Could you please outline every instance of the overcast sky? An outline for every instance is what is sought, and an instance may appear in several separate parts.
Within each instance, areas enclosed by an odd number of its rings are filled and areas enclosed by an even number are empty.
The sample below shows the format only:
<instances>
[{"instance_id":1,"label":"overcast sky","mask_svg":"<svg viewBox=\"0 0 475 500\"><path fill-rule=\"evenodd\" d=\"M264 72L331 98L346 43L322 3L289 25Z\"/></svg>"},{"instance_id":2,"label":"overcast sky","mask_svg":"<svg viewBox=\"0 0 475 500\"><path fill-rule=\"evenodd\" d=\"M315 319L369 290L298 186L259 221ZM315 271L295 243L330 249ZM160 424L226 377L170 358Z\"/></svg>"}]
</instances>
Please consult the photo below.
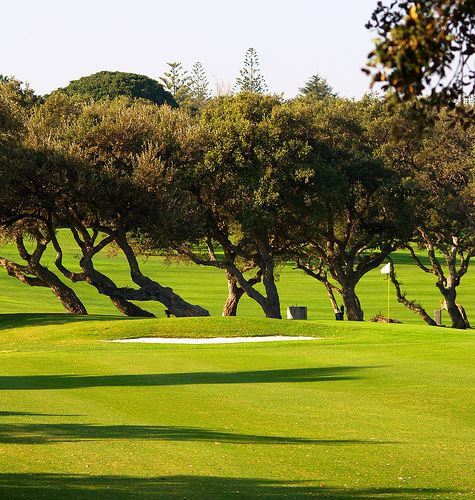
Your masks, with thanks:
<instances>
[{"instance_id":1,"label":"overcast sky","mask_svg":"<svg viewBox=\"0 0 475 500\"><path fill-rule=\"evenodd\" d=\"M168 2L157 0L20 0L2 2L0 14L0 74L14 76L29 83L36 92L42 94L66 85L72 80L102 70L136 72L156 79L167 70L166 62L179 61L188 69L198 60L203 64L212 88L217 85L232 86L242 66L245 50L254 46L259 56L261 69L270 91L292 97L311 75L317 73L325 77L341 96L360 97L368 88L368 78L361 72L374 35L364 28L378 0L225 0L178 0Z\"/></svg>"}]
</instances>

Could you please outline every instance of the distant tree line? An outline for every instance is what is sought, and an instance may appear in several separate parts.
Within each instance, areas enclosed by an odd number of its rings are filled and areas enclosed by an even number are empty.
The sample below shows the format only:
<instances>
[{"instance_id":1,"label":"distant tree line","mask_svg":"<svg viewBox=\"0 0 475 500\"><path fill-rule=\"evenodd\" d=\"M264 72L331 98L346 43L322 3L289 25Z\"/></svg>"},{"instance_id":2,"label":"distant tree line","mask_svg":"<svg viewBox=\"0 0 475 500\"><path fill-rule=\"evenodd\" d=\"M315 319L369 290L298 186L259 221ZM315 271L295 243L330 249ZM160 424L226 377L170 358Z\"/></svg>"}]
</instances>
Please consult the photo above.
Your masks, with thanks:
<instances>
[{"instance_id":1,"label":"distant tree line","mask_svg":"<svg viewBox=\"0 0 475 500\"><path fill-rule=\"evenodd\" d=\"M381 265L397 249L406 248L422 271L432 274L455 328L469 327L465 311L456 301L456 291L475 253L474 208L474 132L456 124L448 129L443 109L434 113L422 132L408 105L391 111L381 99L369 96L357 101L339 98L324 79L315 74L301 90L301 96L288 100L268 94L255 59L250 71L241 73L239 90L229 95L210 98L201 64L194 66L191 76L184 75L180 64L172 63L160 86L129 74L97 73L92 80L82 79L38 101L17 81L4 78L0 83L0 217L1 239L16 244L17 259L0 257L0 266L26 285L50 288L70 313L86 314L86 308L68 282L86 282L111 301L122 313L132 316L153 316L138 304L157 300L178 317L209 315L204 307L190 304L154 276L145 275L137 255L156 252L186 259L197 264L221 269L229 287L222 314L236 316L240 298L245 294L258 303L267 318L281 318L281 306L276 282L279 266L289 262L324 286L335 313L343 303L348 320L363 321L365 310L357 294L357 283L370 271ZM112 247L122 254L129 266L131 286L121 286L94 265L97 254ZM406 297L393 266L391 276L400 301L430 324L436 324L422 305ZM65 257L59 231L70 233L77 246L79 256L73 267ZM54 270L44 264L45 249L55 249Z\"/></svg>"}]
</instances>

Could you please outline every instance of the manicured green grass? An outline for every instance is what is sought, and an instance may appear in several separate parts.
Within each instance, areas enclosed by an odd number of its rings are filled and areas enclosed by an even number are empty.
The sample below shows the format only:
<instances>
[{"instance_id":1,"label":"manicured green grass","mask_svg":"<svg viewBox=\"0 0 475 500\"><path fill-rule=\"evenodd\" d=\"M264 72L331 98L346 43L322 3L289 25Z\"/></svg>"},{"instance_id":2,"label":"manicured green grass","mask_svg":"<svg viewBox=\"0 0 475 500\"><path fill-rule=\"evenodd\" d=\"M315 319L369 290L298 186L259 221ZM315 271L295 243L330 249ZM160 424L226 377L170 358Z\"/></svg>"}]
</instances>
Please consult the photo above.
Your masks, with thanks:
<instances>
[{"instance_id":1,"label":"manicured green grass","mask_svg":"<svg viewBox=\"0 0 475 500\"><path fill-rule=\"evenodd\" d=\"M330 321L292 322L262 319L212 318L141 320L116 320L103 316L76 318L65 315L0 315L0 498L87 499L150 498L405 498L474 498L475 467L474 357L475 337L473 333L413 325L359 324ZM316 341L230 345L179 346L107 343L100 340L148 335L173 336L244 335L316 335L324 338Z\"/></svg>"},{"instance_id":2,"label":"manicured green grass","mask_svg":"<svg viewBox=\"0 0 475 500\"><path fill-rule=\"evenodd\" d=\"M227 294L226 280L222 271L188 264L174 262L168 263L161 257L141 258L144 271L163 285L170 286L188 301L206 307L213 316L219 316ZM283 315L288 305L307 305L309 319L332 319L334 316L324 289L320 284L288 265L280 269L279 288ZM62 306L49 290L25 286L0 269L0 313L33 312L63 312ZM396 271L409 297L422 303L431 314L440 307L441 295L435 287L433 276L422 273L403 251L393 255L396 265ZM387 288L385 279L378 269L365 276L358 289L367 320L379 312L387 313ZM109 275L120 285L132 285L124 259L104 252L95 259L97 268ZM90 285L78 283L73 286L92 314L118 314L106 297L100 296ZM465 307L469 317L475 317L475 273L471 270L463 279L459 291L458 299ZM390 315L406 323L424 324L419 318L396 301L394 290L390 289ZM77 249L73 241L63 232L62 237L67 265L77 271ZM262 311L256 303L244 296L239 307L238 315L244 317L263 317ZM161 304L143 303L142 305L160 317L164 317L164 308ZM10 258L16 255L14 249L8 245L0 249L0 254ZM46 260L53 269L51 252ZM444 312L443 319L448 323L448 315Z\"/></svg>"}]
</instances>

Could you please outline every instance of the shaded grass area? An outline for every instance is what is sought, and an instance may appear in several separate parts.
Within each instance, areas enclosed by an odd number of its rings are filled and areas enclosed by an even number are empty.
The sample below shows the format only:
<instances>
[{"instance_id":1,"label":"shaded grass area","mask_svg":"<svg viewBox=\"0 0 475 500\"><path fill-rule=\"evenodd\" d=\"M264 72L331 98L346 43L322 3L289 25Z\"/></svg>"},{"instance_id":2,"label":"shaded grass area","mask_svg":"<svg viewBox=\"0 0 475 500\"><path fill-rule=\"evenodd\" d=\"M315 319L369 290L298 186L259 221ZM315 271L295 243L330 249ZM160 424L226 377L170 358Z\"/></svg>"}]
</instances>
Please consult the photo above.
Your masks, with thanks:
<instances>
[{"instance_id":1,"label":"shaded grass area","mask_svg":"<svg viewBox=\"0 0 475 500\"><path fill-rule=\"evenodd\" d=\"M96 315L89 315L85 316L60 313L4 313L0 315L0 329L20 328L32 326L36 327L50 325L66 325L72 323L80 323L94 321L109 321L107 322L130 319L124 316Z\"/></svg>"},{"instance_id":2,"label":"shaded grass area","mask_svg":"<svg viewBox=\"0 0 475 500\"><path fill-rule=\"evenodd\" d=\"M308 485L305 481L286 482L263 478L247 478L196 476L188 475L157 477L89 476L85 475L45 474L26 475L18 474L0 474L0 493L6 498L41 498L110 499L155 498L161 497L182 499L187 498L291 498L295 499L312 498L361 499L390 498L394 499L439 498L448 498L449 490L434 488L413 488L409 487L393 488L352 488L340 489L328 487L323 483L319 486ZM450 494L457 494L455 490L450 490Z\"/></svg>"},{"instance_id":3,"label":"shaded grass area","mask_svg":"<svg viewBox=\"0 0 475 500\"><path fill-rule=\"evenodd\" d=\"M282 436L254 435L224 432L210 429L173 426L133 426L129 425L101 426L86 424L13 424L9 425L0 425L0 443L23 444L38 444L98 440L124 439L131 440L143 440L176 441L183 442L190 441L199 442L245 444L286 445L313 445L332 446L358 444L376 445L389 443L368 440L346 439L316 439Z\"/></svg>"},{"instance_id":4,"label":"shaded grass area","mask_svg":"<svg viewBox=\"0 0 475 500\"><path fill-rule=\"evenodd\" d=\"M268 370L218 373L210 372L161 374L131 375L92 376L48 375L20 376L0 376L0 390L41 390L101 387L133 387L190 385L215 384L226 384L281 383L330 381L355 379L355 375L351 376L347 373L370 367L354 367L341 366L333 367L281 370Z\"/></svg>"}]
</instances>

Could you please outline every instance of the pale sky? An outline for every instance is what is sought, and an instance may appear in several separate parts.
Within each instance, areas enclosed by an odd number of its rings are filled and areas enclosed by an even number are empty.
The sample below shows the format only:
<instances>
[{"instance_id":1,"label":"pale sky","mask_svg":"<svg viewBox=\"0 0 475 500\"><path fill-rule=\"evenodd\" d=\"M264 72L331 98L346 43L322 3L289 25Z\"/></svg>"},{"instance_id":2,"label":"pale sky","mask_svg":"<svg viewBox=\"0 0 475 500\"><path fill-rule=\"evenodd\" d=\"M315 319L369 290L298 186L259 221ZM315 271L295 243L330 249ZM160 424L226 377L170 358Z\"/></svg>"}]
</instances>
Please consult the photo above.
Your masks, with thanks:
<instances>
[{"instance_id":1,"label":"pale sky","mask_svg":"<svg viewBox=\"0 0 475 500\"><path fill-rule=\"evenodd\" d=\"M0 0L0 74L14 76L30 85L40 95L66 85L72 80L103 70L135 72L157 79L167 70L167 62L180 61L187 70L197 61L203 64L212 90L217 84L232 87L243 63L245 50L253 46L259 55L261 71L271 92L293 97L309 77L317 73L325 77L339 95L358 98L368 90L368 77L361 72L374 35L363 27L376 6L377 0L189 0L160 1L154 0Z\"/></svg>"}]
</instances>

